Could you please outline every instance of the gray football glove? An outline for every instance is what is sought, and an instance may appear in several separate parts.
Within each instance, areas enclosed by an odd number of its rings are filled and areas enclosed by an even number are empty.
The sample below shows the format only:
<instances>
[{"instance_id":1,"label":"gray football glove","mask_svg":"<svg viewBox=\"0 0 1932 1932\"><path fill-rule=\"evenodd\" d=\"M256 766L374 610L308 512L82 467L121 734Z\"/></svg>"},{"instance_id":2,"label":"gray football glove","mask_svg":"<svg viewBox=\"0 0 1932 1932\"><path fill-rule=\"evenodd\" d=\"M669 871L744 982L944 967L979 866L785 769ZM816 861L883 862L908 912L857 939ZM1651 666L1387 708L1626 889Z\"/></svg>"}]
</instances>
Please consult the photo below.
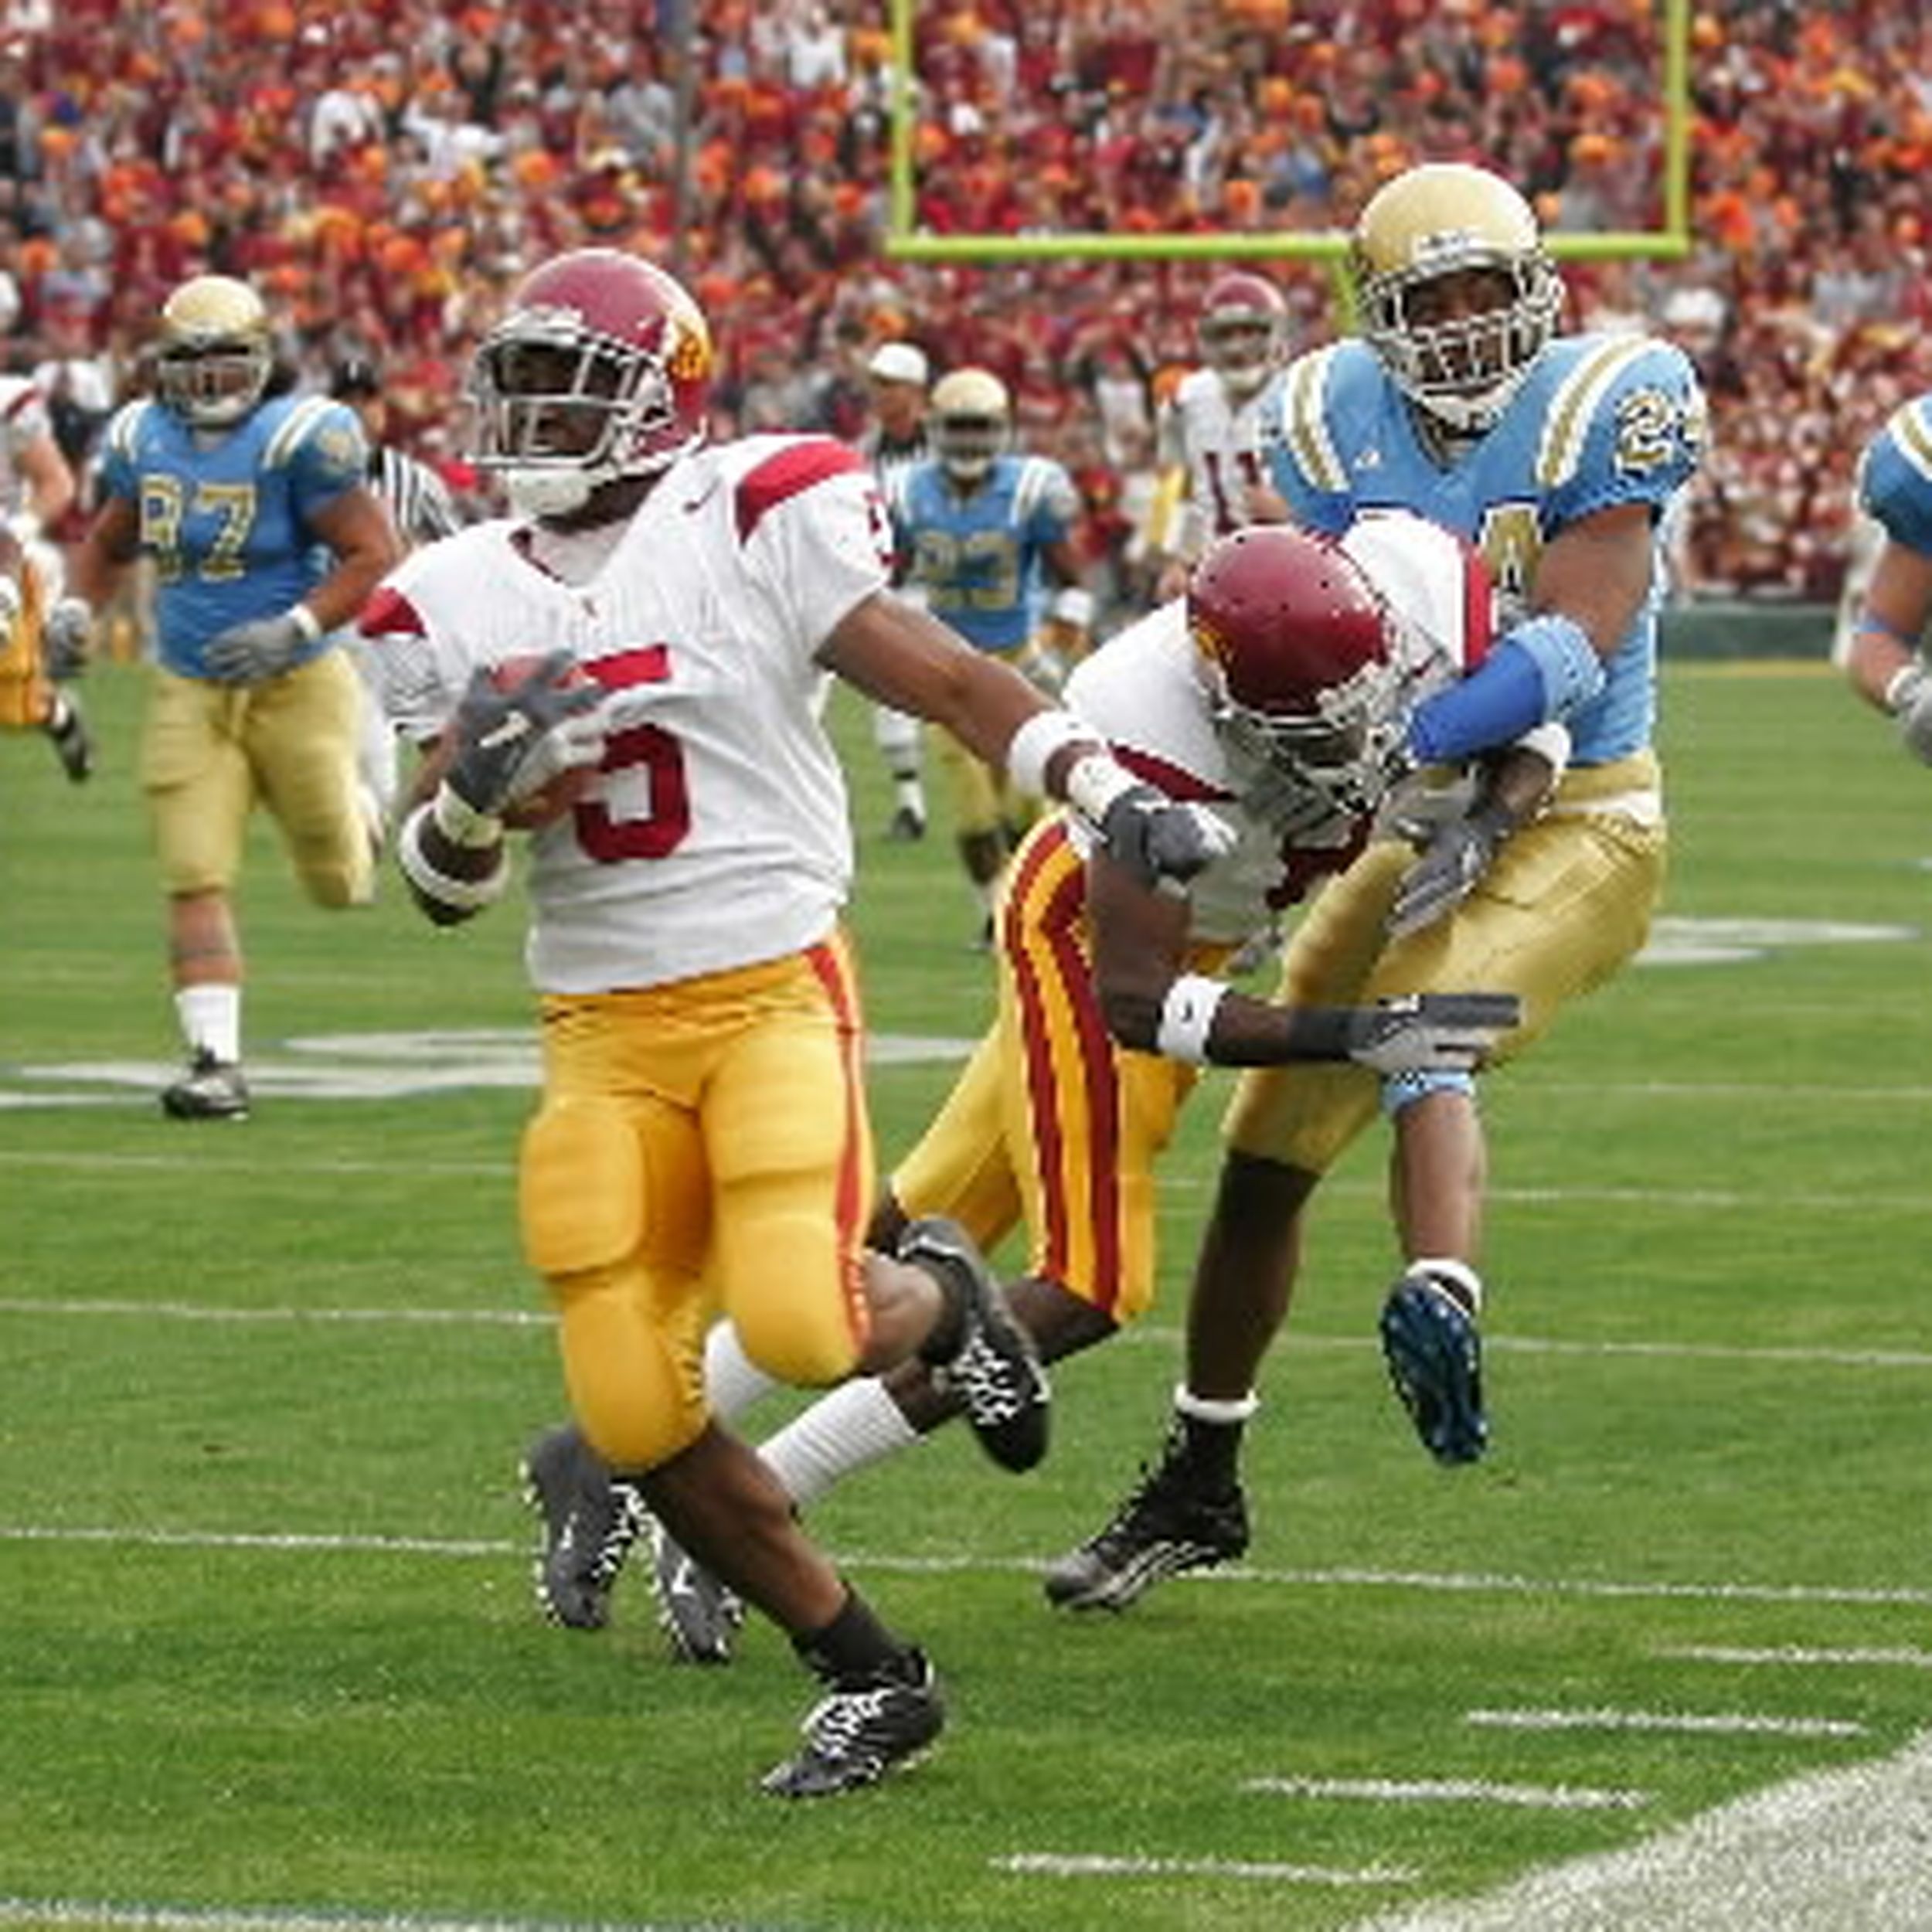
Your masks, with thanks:
<instances>
[{"instance_id":1,"label":"gray football glove","mask_svg":"<svg viewBox=\"0 0 1932 1932\"><path fill-rule=\"evenodd\" d=\"M1473 1070L1487 1057L1502 1035L1522 1022L1520 997L1511 993L1424 993L1387 999L1351 1016L1349 1029L1348 1058L1386 1076L1417 1072Z\"/></svg>"},{"instance_id":2,"label":"gray football glove","mask_svg":"<svg viewBox=\"0 0 1932 1932\"><path fill-rule=\"evenodd\" d=\"M455 750L444 781L474 812L495 817L537 791L566 770L597 762L603 755L605 730L600 713L605 694L594 682L563 683L577 662L567 650L552 652L515 681L500 689L489 668L480 666L472 672L454 717Z\"/></svg>"},{"instance_id":3,"label":"gray football glove","mask_svg":"<svg viewBox=\"0 0 1932 1932\"><path fill-rule=\"evenodd\" d=\"M67 682L80 677L87 667L94 621L91 607L81 597L68 596L59 598L46 616L42 626L42 655L46 676L54 682Z\"/></svg>"},{"instance_id":4,"label":"gray football glove","mask_svg":"<svg viewBox=\"0 0 1932 1932\"><path fill-rule=\"evenodd\" d=\"M1510 815L1498 808L1485 808L1442 825L1401 879L1386 926L1391 939L1399 939L1444 918L1461 905L1476 888L1514 828Z\"/></svg>"},{"instance_id":5,"label":"gray football glove","mask_svg":"<svg viewBox=\"0 0 1932 1932\"><path fill-rule=\"evenodd\" d=\"M281 674L292 668L302 649L315 640L315 631L304 626L291 611L233 625L218 634L206 647L202 662L209 676L219 682L253 685Z\"/></svg>"},{"instance_id":6,"label":"gray football glove","mask_svg":"<svg viewBox=\"0 0 1932 1932\"><path fill-rule=\"evenodd\" d=\"M1924 763L1932 764L1932 678L1923 667L1915 664L1898 675L1887 696L1905 748L1913 756Z\"/></svg>"},{"instance_id":7,"label":"gray football glove","mask_svg":"<svg viewBox=\"0 0 1932 1932\"><path fill-rule=\"evenodd\" d=\"M1232 849L1236 840L1233 830L1213 813L1199 805L1172 801L1152 785L1134 783L1120 792L1105 808L1099 828L1108 855L1125 866L1142 886L1158 891L1179 891L1216 859Z\"/></svg>"}]
</instances>

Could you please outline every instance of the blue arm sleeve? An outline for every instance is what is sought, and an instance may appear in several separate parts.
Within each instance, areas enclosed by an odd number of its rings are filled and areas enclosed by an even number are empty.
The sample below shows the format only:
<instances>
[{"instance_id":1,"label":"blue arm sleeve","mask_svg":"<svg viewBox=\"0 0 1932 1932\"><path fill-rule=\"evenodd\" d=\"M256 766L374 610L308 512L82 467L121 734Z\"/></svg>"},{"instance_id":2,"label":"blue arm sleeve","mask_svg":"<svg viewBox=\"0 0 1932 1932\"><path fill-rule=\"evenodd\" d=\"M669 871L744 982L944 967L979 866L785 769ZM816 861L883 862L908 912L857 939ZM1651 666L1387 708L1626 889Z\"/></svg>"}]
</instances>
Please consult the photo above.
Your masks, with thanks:
<instances>
[{"instance_id":1,"label":"blue arm sleeve","mask_svg":"<svg viewBox=\"0 0 1932 1932\"><path fill-rule=\"evenodd\" d=\"M1605 668L1581 627L1566 617L1545 614L1525 621L1507 634L1476 672L1418 705L1408 724L1409 748L1423 763L1450 763L1511 742L1542 723L1565 719L1604 688Z\"/></svg>"}]
</instances>

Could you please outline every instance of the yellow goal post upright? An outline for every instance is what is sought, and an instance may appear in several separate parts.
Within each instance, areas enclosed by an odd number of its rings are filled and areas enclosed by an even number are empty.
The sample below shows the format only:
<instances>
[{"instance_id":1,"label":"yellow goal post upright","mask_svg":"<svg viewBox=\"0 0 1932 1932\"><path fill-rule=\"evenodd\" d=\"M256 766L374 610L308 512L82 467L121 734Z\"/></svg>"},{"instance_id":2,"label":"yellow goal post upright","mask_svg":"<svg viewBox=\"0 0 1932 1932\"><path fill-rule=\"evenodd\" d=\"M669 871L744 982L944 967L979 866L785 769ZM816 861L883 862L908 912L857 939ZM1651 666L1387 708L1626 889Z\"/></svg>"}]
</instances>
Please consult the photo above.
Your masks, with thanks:
<instances>
[{"instance_id":1,"label":"yellow goal post upright","mask_svg":"<svg viewBox=\"0 0 1932 1932\"><path fill-rule=\"evenodd\" d=\"M913 28L917 0L889 0L892 57L889 202L886 250L889 259L917 262L1002 263L1041 260L1121 259L1156 261L1251 259L1319 260L1328 263L1343 314L1349 307L1344 268L1348 240L1346 231L1185 232L1121 234L1094 232L929 233L917 226L914 151L917 97ZM1663 219L1658 228L1595 233L1549 232L1545 238L1553 256L1572 259L1677 260L1690 253L1689 145L1691 119L1689 72L1692 0L1655 0L1662 11Z\"/></svg>"}]
</instances>

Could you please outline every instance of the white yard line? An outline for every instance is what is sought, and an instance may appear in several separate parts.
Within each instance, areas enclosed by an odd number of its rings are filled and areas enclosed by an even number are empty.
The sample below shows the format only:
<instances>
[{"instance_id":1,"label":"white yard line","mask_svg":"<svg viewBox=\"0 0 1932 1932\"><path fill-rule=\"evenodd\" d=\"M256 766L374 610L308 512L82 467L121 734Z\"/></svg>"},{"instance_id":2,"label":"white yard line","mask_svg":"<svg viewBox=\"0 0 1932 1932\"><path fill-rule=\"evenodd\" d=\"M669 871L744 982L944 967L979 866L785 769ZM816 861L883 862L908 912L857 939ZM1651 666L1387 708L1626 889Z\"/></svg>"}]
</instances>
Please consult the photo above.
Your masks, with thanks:
<instances>
[{"instance_id":1,"label":"white yard line","mask_svg":"<svg viewBox=\"0 0 1932 1932\"><path fill-rule=\"evenodd\" d=\"M1032 1852L1011 1853L988 1859L991 1868L1016 1873L1060 1877L1195 1877L1335 1887L1384 1886L1411 1883L1417 1875L1411 1868L1380 1865L1360 1868L1340 1868L1284 1862L1155 1858L1097 1854Z\"/></svg>"},{"instance_id":2,"label":"white yard line","mask_svg":"<svg viewBox=\"0 0 1932 1932\"><path fill-rule=\"evenodd\" d=\"M1903 1932L1932 1922L1932 1733L1925 1733L1891 1759L1800 1777L1740 1798L1628 1849L1546 1867L1477 1900L1427 1903L1379 1915L1352 1932Z\"/></svg>"},{"instance_id":3,"label":"white yard line","mask_svg":"<svg viewBox=\"0 0 1932 1932\"><path fill-rule=\"evenodd\" d=\"M1246 1793L1315 1800L1404 1804L1465 1804L1559 1811L1637 1809L1651 1803L1653 1794L1645 1791L1558 1785L1533 1785L1464 1778L1411 1780L1262 1775L1245 1780L1236 1787Z\"/></svg>"},{"instance_id":4,"label":"white yard line","mask_svg":"<svg viewBox=\"0 0 1932 1932\"><path fill-rule=\"evenodd\" d=\"M1464 1722L1476 1727L1540 1732L1591 1730L1733 1736L1759 1735L1803 1737L1854 1736L1864 1735L1868 1727L1858 1721L1824 1717L1784 1717L1753 1713L1703 1713L1547 1707L1543 1709L1472 1709L1464 1713Z\"/></svg>"}]
</instances>

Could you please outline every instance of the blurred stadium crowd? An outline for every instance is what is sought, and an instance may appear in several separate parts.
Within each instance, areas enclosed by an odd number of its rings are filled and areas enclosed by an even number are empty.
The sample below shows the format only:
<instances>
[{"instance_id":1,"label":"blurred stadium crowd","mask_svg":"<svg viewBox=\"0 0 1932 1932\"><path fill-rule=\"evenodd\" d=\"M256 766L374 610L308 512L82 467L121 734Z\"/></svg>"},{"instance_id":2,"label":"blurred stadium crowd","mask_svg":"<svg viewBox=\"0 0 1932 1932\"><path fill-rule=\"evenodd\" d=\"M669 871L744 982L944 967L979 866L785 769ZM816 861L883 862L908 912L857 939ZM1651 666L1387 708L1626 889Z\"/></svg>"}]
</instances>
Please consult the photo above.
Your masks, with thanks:
<instances>
[{"instance_id":1,"label":"blurred stadium crowd","mask_svg":"<svg viewBox=\"0 0 1932 1932\"><path fill-rule=\"evenodd\" d=\"M1138 593L1134 510L1152 461L1151 411L1165 384L1194 361L1193 315L1213 262L893 263L886 257L891 50L883 0L695 0L697 58L679 75L674 7L614 0L366 0L352 8L312 0L19 0L0 10L0 321L13 366L38 369L74 451L140 382L140 352L167 291L204 267L253 279L284 321L287 356L310 382L357 356L385 370L395 436L464 483L458 396L468 346L520 271L552 250L594 240L636 247L685 275L723 338L727 427L861 427L867 355L883 338L919 342L939 369L974 360L1008 379L1026 445L1061 457L1084 491L1096 578L1124 599ZM920 0L916 9L917 219L936 233L1331 230L1388 175L1420 158L1480 158L1517 181L1554 233L1654 229L1664 221L1662 0ZM1684 582L1696 594L1825 600L1842 575L1852 456L1896 403L1932 385L1932 272L1923 177L1932 164L1932 12L1890 0L1704 0L1692 29L1692 256L1682 262L1570 264L1577 321L1663 329L1692 350L1712 393L1715 447L1684 526ZM1267 264L1290 297L1304 347L1338 325L1328 268Z\"/></svg>"}]
</instances>

